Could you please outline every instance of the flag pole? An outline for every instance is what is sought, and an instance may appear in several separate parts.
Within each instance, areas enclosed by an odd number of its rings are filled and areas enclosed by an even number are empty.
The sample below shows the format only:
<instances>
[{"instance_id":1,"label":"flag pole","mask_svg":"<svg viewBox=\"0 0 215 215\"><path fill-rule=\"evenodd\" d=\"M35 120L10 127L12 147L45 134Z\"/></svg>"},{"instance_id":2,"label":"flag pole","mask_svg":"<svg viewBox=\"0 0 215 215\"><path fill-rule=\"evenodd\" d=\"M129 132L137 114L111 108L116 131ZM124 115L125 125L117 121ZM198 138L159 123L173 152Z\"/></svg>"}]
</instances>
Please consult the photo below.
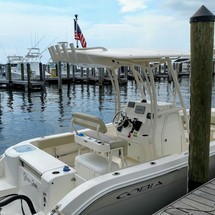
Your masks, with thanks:
<instances>
[{"instance_id":1,"label":"flag pole","mask_svg":"<svg viewBox=\"0 0 215 215\"><path fill-rule=\"evenodd\" d=\"M75 25L76 32L78 28L77 27L78 14L75 14L75 18L76 22L75 21L76 27ZM76 48L79 48L78 43L78 39L76 39Z\"/></svg>"}]
</instances>

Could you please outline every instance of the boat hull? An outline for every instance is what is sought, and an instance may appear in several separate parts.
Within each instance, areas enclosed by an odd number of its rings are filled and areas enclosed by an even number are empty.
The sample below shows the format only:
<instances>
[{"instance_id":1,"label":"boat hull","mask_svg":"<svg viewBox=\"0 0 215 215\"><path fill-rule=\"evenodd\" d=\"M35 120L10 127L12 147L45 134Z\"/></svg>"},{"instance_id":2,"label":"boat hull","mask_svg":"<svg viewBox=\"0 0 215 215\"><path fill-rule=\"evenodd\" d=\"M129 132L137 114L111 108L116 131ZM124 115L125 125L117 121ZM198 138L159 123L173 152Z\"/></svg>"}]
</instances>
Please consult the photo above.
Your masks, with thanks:
<instances>
[{"instance_id":1,"label":"boat hull","mask_svg":"<svg viewBox=\"0 0 215 215\"><path fill-rule=\"evenodd\" d=\"M76 190L72 191L58 204L63 206L61 210L64 214L100 215L121 214L125 215L138 214L150 215L172 202L176 200L187 193L188 152L180 154L174 155L148 163L139 165L135 167L131 167L127 169L105 175L92 180L85 183L83 186L81 184ZM211 149L209 175L209 179L215 177L215 156L214 145Z\"/></svg>"},{"instance_id":2,"label":"boat hull","mask_svg":"<svg viewBox=\"0 0 215 215\"><path fill-rule=\"evenodd\" d=\"M187 168L185 167L180 169L150 180L144 181L137 183L131 185L111 192L105 195L97 200L83 211L81 214L84 215L90 214L97 215L104 214L102 215L119 214L129 215L132 214L140 214L149 215L185 194L186 192L186 182Z\"/></svg>"}]
</instances>

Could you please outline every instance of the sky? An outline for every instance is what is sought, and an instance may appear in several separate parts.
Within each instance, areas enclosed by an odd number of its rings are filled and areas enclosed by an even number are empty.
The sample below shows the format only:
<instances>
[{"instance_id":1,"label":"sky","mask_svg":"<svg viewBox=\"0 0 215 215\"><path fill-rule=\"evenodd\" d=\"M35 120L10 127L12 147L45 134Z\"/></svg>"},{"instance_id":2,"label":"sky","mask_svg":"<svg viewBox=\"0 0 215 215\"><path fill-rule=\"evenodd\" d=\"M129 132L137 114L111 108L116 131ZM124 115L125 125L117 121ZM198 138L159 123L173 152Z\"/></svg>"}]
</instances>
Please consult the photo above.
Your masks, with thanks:
<instances>
[{"instance_id":1,"label":"sky","mask_svg":"<svg viewBox=\"0 0 215 215\"><path fill-rule=\"evenodd\" d=\"M87 42L87 47L101 46L108 49L121 48L137 49L158 50L166 50L189 51L190 47L190 19L199 8L203 5L215 15L215 7L214 0L0 0L0 6L1 10L0 17L1 28L0 33L0 63L6 63L8 55L20 55L25 56L29 48L33 47L40 48L41 54L41 61L45 63L49 60L50 56L47 48L51 45L55 45L59 42L77 43L74 39L74 15L78 14L78 23Z\"/></svg>"}]
</instances>

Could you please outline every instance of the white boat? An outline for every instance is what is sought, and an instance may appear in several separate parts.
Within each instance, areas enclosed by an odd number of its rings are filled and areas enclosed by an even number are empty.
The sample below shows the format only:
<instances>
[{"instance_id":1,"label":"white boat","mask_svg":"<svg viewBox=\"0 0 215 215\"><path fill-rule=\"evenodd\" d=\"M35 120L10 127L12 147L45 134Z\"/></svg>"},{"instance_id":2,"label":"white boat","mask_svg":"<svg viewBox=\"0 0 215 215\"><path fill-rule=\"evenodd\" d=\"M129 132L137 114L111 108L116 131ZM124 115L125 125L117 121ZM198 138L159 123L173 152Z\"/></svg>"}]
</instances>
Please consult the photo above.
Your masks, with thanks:
<instances>
[{"instance_id":1,"label":"white boat","mask_svg":"<svg viewBox=\"0 0 215 215\"><path fill-rule=\"evenodd\" d=\"M12 80L17 79L21 79L22 75L21 68L21 64L23 64L24 68L24 79L27 79L27 64L31 65L30 66L30 79L40 79L40 61L41 55L40 50L39 48L31 47L33 48L29 48L29 50L27 54L23 57L24 56L12 55L8 56L8 63L10 63L11 67L11 76ZM50 75L48 72L44 71L44 76L46 77L50 77ZM6 76L8 79L8 73L6 69Z\"/></svg>"},{"instance_id":2,"label":"white boat","mask_svg":"<svg viewBox=\"0 0 215 215\"><path fill-rule=\"evenodd\" d=\"M18 70L18 65L22 63L20 62L23 62L24 59L23 56L15 55L9 55L8 57L7 55L8 63L10 63L11 69L11 77L12 79L16 79L21 78L21 71L20 67ZM7 65L5 71L6 76L7 80L9 77L9 75L7 71Z\"/></svg>"},{"instance_id":3,"label":"white boat","mask_svg":"<svg viewBox=\"0 0 215 215\"><path fill-rule=\"evenodd\" d=\"M7 149L1 159L0 164L0 194L1 198L0 205L2 215L28 214L47 215L75 215L80 214L84 215L129 214L140 214L149 215L185 194L187 190L188 142L188 117L176 76L171 63L173 57L178 57L182 55L177 53L137 52L131 53L127 51L119 52L107 50L103 48L77 49L71 44L69 49L64 46L53 46L49 48L53 62L61 61L83 66L96 66L108 68L115 92L115 100L116 114L113 118L113 123L105 124L100 118L84 113L73 113L71 119L72 126L74 131L26 140ZM120 109L120 92L115 71L121 66L129 66L133 73L140 91L141 101L129 101L123 110ZM168 64L168 69L173 79L175 88L172 102L166 103L157 101L156 88L153 76L153 69L164 63ZM212 125L211 134L210 157L210 178L215 176L215 151L214 130ZM136 66L141 67L145 77L145 82L135 69ZM211 123L215 123L213 111Z\"/></svg>"},{"instance_id":4,"label":"white boat","mask_svg":"<svg viewBox=\"0 0 215 215\"><path fill-rule=\"evenodd\" d=\"M13 66L11 68L11 75L12 80L17 79L19 79L20 80L22 76L21 70L21 66L23 63L24 71L24 79L27 79L27 64L31 65L30 66L30 79L39 79L40 77L40 62L19 62L16 64L12 64ZM49 74L48 74L49 76L51 75Z\"/></svg>"}]
</instances>

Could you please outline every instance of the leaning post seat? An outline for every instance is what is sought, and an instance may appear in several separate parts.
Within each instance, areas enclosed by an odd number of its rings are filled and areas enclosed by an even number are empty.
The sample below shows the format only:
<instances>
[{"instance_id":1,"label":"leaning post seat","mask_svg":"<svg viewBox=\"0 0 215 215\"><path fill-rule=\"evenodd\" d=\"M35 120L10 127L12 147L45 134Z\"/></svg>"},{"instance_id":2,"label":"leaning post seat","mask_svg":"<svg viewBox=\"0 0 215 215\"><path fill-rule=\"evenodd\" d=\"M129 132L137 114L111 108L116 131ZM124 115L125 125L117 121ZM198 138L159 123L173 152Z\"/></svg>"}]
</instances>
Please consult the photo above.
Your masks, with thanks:
<instances>
[{"instance_id":1,"label":"leaning post seat","mask_svg":"<svg viewBox=\"0 0 215 215\"><path fill-rule=\"evenodd\" d=\"M108 161L111 166L112 159L112 155L113 151L118 150L120 155L121 159L122 166L124 166L124 158L127 154L127 141L114 136L107 135L107 128L103 121L98 117L87 114L81 113L75 112L77 113L73 113L72 120L72 125L76 133L75 138L76 144L81 145L89 148L96 152L103 152L108 153ZM80 133L75 129L75 125L79 125L90 130L85 131L84 134Z\"/></svg>"},{"instance_id":2,"label":"leaning post seat","mask_svg":"<svg viewBox=\"0 0 215 215\"><path fill-rule=\"evenodd\" d=\"M73 113L72 118L72 125L76 133L78 133L74 126L75 124L83 127L91 129L98 132L98 134L99 136L99 133L103 133L103 134L107 132L107 130L106 126L102 120L98 117L92 115L76 112L77 113Z\"/></svg>"},{"instance_id":3,"label":"leaning post seat","mask_svg":"<svg viewBox=\"0 0 215 215\"><path fill-rule=\"evenodd\" d=\"M110 145L110 149L123 148L123 155L126 156L127 154L127 141L124 140L116 137L115 136L111 136L106 134L102 134L102 132L99 136L100 140L104 143L108 143ZM86 135L93 138L98 138L95 131L89 130L90 131L86 131L85 134Z\"/></svg>"}]
</instances>

